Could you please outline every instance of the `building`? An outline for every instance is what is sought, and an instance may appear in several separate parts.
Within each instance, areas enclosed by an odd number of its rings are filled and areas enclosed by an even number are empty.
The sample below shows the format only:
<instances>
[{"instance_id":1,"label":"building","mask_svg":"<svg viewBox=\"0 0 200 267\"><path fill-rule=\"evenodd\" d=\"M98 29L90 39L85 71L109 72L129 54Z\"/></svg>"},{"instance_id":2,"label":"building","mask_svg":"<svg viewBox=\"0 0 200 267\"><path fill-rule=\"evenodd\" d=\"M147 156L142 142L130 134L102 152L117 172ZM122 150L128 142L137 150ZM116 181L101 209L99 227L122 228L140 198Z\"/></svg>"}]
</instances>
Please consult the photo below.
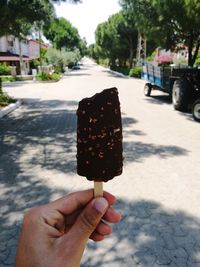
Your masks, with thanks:
<instances>
[{"instance_id":1,"label":"building","mask_svg":"<svg viewBox=\"0 0 200 267\"><path fill-rule=\"evenodd\" d=\"M31 59L29 56L29 50L28 41L26 40L21 40L21 41L17 38L11 35L7 35L9 36L4 36L0 37L0 63L5 63L5 64L13 67L13 72L16 72L16 74L20 74L20 49L21 51L21 57L22 67L21 74L28 74L30 71L29 62L30 64Z\"/></svg>"},{"instance_id":2,"label":"building","mask_svg":"<svg viewBox=\"0 0 200 267\"><path fill-rule=\"evenodd\" d=\"M24 75L31 73L30 66L30 62L34 59L38 59L40 56L40 48L45 48L46 50L49 46L36 40L31 39L29 40L26 39L20 40L18 38L11 35L6 35L8 36L4 36L0 37L0 63L4 63L7 65L12 67L12 71L14 75L17 74L26 74ZM21 69L20 66L20 60L21 62Z\"/></svg>"},{"instance_id":3,"label":"building","mask_svg":"<svg viewBox=\"0 0 200 267\"><path fill-rule=\"evenodd\" d=\"M48 45L38 41L39 40L35 40L31 39L28 41L29 49L29 57L33 58L31 59L36 59L40 57L40 48L43 49L47 49L48 47Z\"/></svg>"}]
</instances>

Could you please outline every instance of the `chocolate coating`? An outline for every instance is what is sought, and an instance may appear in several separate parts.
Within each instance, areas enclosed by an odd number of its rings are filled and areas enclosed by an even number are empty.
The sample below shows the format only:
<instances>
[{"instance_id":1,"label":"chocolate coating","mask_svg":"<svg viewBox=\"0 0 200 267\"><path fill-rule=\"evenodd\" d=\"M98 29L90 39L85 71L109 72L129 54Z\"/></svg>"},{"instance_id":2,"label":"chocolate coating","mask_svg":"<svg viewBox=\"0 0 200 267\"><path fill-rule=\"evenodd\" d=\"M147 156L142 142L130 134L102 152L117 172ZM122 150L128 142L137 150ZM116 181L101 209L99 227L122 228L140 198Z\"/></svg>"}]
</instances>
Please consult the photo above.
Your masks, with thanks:
<instances>
[{"instance_id":1,"label":"chocolate coating","mask_svg":"<svg viewBox=\"0 0 200 267\"><path fill-rule=\"evenodd\" d=\"M120 105L117 88L109 88L111 89L106 89L90 98L85 98L79 102L79 106L77 112L78 119L77 126L77 172L79 175L87 177L88 180L103 181L105 182L122 173L123 162L122 151L122 127Z\"/></svg>"}]
</instances>

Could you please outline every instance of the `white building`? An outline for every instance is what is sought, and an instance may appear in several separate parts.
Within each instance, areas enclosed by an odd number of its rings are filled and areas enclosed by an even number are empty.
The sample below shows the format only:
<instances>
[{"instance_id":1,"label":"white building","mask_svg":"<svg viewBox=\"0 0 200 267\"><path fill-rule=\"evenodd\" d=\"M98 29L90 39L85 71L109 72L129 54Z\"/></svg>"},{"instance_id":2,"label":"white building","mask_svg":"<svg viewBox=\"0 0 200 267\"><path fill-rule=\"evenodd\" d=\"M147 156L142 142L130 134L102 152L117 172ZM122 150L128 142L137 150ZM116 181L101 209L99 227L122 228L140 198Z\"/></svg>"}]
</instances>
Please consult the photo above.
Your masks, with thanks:
<instances>
[{"instance_id":1,"label":"white building","mask_svg":"<svg viewBox=\"0 0 200 267\"><path fill-rule=\"evenodd\" d=\"M23 63L21 74L28 74L30 70L29 65L30 60L29 55L29 51L28 40L20 40L14 36L8 35L9 36L4 36L0 37L0 63L4 63L10 66L16 67L16 70L17 74L20 74L20 49L21 51L21 55Z\"/></svg>"}]
</instances>

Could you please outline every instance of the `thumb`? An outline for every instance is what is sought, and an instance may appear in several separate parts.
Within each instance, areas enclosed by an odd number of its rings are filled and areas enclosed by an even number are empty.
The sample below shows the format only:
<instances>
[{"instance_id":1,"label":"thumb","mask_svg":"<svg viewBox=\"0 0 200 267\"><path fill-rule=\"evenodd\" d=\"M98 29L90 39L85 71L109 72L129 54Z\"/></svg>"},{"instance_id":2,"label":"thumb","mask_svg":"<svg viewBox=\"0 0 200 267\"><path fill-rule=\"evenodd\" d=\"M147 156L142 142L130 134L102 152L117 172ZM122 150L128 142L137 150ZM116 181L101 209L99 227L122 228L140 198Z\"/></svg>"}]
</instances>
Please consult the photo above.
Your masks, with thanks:
<instances>
[{"instance_id":1,"label":"thumb","mask_svg":"<svg viewBox=\"0 0 200 267\"><path fill-rule=\"evenodd\" d=\"M102 197L98 197L98 198L93 199L85 208L81 213L77 219L75 223L71 229L71 235L72 233L74 239L76 239L79 244L82 240L82 242L86 243L90 236L94 231L103 216L108 208L109 205L106 199Z\"/></svg>"}]
</instances>

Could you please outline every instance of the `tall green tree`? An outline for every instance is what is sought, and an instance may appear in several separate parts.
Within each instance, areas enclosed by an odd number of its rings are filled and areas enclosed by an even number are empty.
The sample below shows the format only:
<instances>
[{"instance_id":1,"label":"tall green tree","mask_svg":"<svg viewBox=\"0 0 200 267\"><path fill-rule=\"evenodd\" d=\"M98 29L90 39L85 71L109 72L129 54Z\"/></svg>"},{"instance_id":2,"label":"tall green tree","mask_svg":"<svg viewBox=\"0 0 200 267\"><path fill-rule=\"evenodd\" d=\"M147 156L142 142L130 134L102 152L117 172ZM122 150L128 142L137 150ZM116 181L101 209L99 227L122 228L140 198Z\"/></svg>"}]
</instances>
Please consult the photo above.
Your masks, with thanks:
<instances>
[{"instance_id":1,"label":"tall green tree","mask_svg":"<svg viewBox=\"0 0 200 267\"><path fill-rule=\"evenodd\" d=\"M95 35L96 39L96 43L101 49L101 54L105 57L110 58L110 65L115 65L116 60L118 60L119 65L125 65L128 58L129 62L129 65L132 66L134 56L136 51L137 39L137 31L134 25L132 20L129 19L126 15L121 12L113 15L106 22L99 24L96 30Z\"/></svg>"},{"instance_id":2,"label":"tall green tree","mask_svg":"<svg viewBox=\"0 0 200 267\"><path fill-rule=\"evenodd\" d=\"M0 7L0 35L10 34L17 35L24 30L24 26L29 29L34 22L39 22L43 21L43 22L47 23L54 13L54 8L53 3L60 2L62 1L58 0L1 0ZM69 2L76 3L81 2L80 0L68 0ZM63 2L68 1L66 0L62 0Z\"/></svg>"},{"instance_id":3,"label":"tall green tree","mask_svg":"<svg viewBox=\"0 0 200 267\"><path fill-rule=\"evenodd\" d=\"M45 27L44 28L44 33L45 37L53 43L57 49L61 49L64 48L68 49L72 49L75 47L79 47L81 38L80 37L78 33L78 30L74 27L72 25L69 21L64 18L53 18L50 24Z\"/></svg>"},{"instance_id":4,"label":"tall green tree","mask_svg":"<svg viewBox=\"0 0 200 267\"><path fill-rule=\"evenodd\" d=\"M197 56L200 45L200 2L197 0L169 0L165 1L159 0L119 0L123 8L128 14L134 18L137 27L141 33L145 34L148 39L156 40L159 45L165 48L175 49L179 43L185 45L188 49L188 65L193 66Z\"/></svg>"},{"instance_id":5,"label":"tall green tree","mask_svg":"<svg viewBox=\"0 0 200 267\"><path fill-rule=\"evenodd\" d=\"M34 0L30 1L26 0L12 0L8 1L6 0L2 0L0 11L0 25L3 25L3 27L0 27L0 35L11 34L17 36L24 35L28 33L34 22L38 22L42 21L46 22L50 20L51 17L54 13L54 8L52 3L48 1L44 0L38 1L40 0Z\"/></svg>"}]
</instances>

